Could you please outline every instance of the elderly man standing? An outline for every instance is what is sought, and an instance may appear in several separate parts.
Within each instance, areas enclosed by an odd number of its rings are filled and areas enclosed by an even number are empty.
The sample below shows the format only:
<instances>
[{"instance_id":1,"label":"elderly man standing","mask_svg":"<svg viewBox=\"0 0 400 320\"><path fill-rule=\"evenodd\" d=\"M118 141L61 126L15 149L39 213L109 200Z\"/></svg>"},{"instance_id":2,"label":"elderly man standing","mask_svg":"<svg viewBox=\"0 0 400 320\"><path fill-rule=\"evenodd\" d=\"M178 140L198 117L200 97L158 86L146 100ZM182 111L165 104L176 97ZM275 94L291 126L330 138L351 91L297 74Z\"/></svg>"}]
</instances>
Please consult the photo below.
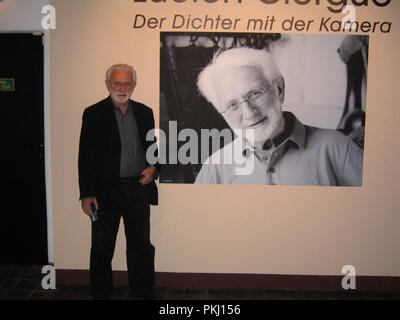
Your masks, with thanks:
<instances>
[{"instance_id":1,"label":"elderly man standing","mask_svg":"<svg viewBox=\"0 0 400 320\"><path fill-rule=\"evenodd\" d=\"M157 187L154 180L158 174L158 168L146 162L146 149L155 141L146 141L146 134L154 128L154 119L152 110L143 104L130 99L136 84L136 72L130 65L118 64L109 68L106 73L106 86L110 94L107 98L85 109L83 115L79 152L79 174L80 198L83 211L88 215L94 210L98 210L98 219L92 222L92 243L90 259L90 271L91 293L95 299L109 299L113 288L112 261L121 215L125 226L127 261L130 295L135 298L153 299L152 288L154 284L154 247L150 241L150 204L156 205L158 201Z\"/></svg>"},{"instance_id":2,"label":"elderly man standing","mask_svg":"<svg viewBox=\"0 0 400 320\"><path fill-rule=\"evenodd\" d=\"M194 183L221 184L319 185L336 186L360 186L362 181L363 152L352 140L336 130L315 128L302 124L293 114L280 110L286 93L284 79L267 51L243 47L228 50L217 56L213 60L198 76L198 87L203 96L215 107L234 131L241 130L251 131L252 135L246 134L240 135L230 144L213 154L203 165ZM238 175L238 168L245 165L253 170ZM228 161L233 157L226 157L232 150L241 156L234 161ZM251 160L251 166L246 165Z\"/></svg>"}]
</instances>

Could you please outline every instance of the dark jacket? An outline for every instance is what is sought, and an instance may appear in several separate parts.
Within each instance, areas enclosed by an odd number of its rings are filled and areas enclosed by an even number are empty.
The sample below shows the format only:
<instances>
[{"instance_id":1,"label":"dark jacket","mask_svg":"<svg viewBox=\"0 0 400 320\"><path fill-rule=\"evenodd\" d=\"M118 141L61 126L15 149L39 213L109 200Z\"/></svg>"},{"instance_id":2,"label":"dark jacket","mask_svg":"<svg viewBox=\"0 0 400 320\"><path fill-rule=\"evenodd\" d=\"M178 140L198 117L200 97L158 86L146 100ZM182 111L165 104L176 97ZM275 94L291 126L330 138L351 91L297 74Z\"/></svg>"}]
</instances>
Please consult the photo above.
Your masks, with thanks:
<instances>
[{"instance_id":1,"label":"dark jacket","mask_svg":"<svg viewBox=\"0 0 400 320\"><path fill-rule=\"evenodd\" d=\"M96 197L101 201L106 201L111 199L115 199L116 185L119 179L120 168L121 146L119 131L114 112L114 106L110 97L109 97L85 109L83 114L79 148L78 167L79 175L80 199L91 196ZM143 104L131 100L131 103L137 124L140 137L145 151L155 142L154 134L150 140L146 142L146 136L150 129L154 129L154 119L152 110ZM149 203L154 205L158 204L158 193L156 183L153 181L142 188L143 194L147 199ZM158 177L159 166L156 163L157 173Z\"/></svg>"}]
</instances>

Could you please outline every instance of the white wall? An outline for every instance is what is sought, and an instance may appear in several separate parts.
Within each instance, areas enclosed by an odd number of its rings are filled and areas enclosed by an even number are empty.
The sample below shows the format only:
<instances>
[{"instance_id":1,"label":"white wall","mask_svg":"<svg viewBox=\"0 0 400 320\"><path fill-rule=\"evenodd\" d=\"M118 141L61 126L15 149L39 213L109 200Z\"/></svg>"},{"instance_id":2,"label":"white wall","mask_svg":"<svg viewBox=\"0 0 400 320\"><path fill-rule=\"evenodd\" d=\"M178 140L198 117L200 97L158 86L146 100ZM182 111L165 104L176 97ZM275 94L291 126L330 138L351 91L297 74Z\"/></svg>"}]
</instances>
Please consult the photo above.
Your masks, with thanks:
<instances>
[{"instance_id":1,"label":"white wall","mask_svg":"<svg viewBox=\"0 0 400 320\"><path fill-rule=\"evenodd\" d=\"M400 155L400 128L398 124L400 92L397 88L399 73L398 57L400 53L399 36L400 2L393 0L390 8L382 9L371 7L356 10L358 19L374 21L391 20L394 26L391 35L371 33L367 107L368 112L363 183L361 188L308 187L159 184L160 206L152 208L152 240L156 247L156 270L167 272L239 273L340 275L342 266L352 264L360 275L400 276L400 242L399 189L400 173L398 162ZM222 0L213 5L198 1L156 3L151 2L136 4L129 0L51 0L57 10L57 29L51 33L52 119L52 137L55 262L58 269L87 269L89 265L90 235L90 220L81 212L78 188L77 163L79 137L83 108L105 97L104 72L109 65L119 61L133 64L137 69L139 79L133 98L148 105L153 109L157 124L159 120L159 29L132 29L132 20L136 13L156 17L171 17L175 14L198 16L222 14L226 16L260 17L274 14L277 19L294 15L306 19L330 15L325 6L313 6L285 5L262 8L261 1L243 1L243 5L225 5ZM126 270L124 235L121 227L113 263L115 269ZM245 32L244 28L236 31Z\"/></svg>"},{"instance_id":2,"label":"white wall","mask_svg":"<svg viewBox=\"0 0 400 320\"><path fill-rule=\"evenodd\" d=\"M12 32L35 31L41 31L41 21L42 19L41 8L45 5L49 3L49 0L4 0L0 2L0 32Z\"/></svg>"}]
</instances>

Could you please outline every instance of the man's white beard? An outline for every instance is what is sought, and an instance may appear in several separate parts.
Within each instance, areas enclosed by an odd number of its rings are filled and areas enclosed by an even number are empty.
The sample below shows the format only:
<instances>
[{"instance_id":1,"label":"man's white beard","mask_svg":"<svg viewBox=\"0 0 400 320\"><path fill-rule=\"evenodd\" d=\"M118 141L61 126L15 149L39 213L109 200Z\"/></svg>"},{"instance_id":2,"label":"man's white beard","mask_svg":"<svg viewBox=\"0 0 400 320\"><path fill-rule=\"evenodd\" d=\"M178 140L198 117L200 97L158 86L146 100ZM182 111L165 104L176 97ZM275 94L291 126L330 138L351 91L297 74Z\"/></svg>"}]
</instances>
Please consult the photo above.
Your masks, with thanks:
<instances>
[{"instance_id":1,"label":"man's white beard","mask_svg":"<svg viewBox=\"0 0 400 320\"><path fill-rule=\"evenodd\" d=\"M133 92L133 90L132 90L125 92L119 92L112 90L110 90L110 94L112 99L113 100L117 102L122 104L127 102L130 98ZM126 95L122 97L118 95Z\"/></svg>"},{"instance_id":2,"label":"man's white beard","mask_svg":"<svg viewBox=\"0 0 400 320\"><path fill-rule=\"evenodd\" d=\"M258 127L254 129L249 128L245 130L253 130L253 134L247 134L243 131L243 135L250 144L255 147L260 147L268 140L276 137L280 133L283 128L283 124L282 111L280 107L276 108L272 108L268 109L267 115L268 119L268 123L266 125Z\"/></svg>"}]
</instances>

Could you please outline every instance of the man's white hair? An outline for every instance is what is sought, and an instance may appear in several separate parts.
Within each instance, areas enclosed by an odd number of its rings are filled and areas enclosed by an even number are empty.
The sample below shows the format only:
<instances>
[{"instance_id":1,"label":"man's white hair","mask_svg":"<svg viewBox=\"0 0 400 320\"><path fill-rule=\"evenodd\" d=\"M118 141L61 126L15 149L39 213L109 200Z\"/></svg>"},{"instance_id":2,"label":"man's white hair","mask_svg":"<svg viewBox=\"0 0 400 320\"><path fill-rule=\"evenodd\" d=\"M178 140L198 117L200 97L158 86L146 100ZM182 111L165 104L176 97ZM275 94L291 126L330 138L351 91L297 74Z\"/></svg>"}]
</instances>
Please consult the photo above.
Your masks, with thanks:
<instances>
[{"instance_id":1,"label":"man's white hair","mask_svg":"<svg viewBox=\"0 0 400 320\"><path fill-rule=\"evenodd\" d=\"M197 85L200 92L209 102L216 106L218 92L216 92L211 79L218 73L223 74L225 69L232 67L255 66L260 68L263 72L265 78L272 82L283 77L274 62L270 53L264 50L248 48L249 47L240 47L238 48L228 49L220 54L216 54L210 64L205 67L198 77Z\"/></svg>"},{"instance_id":2,"label":"man's white hair","mask_svg":"<svg viewBox=\"0 0 400 320\"><path fill-rule=\"evenodd\" d=\"M130 71L132 75L133 81L135 84L137 80L136 73L135 69L131 66L127 64L119 63L111 66L106 72L106 80L109 81L110 79L111 74L113 70L119 70L121 69Z\"/></svg>"}]
</instances>

